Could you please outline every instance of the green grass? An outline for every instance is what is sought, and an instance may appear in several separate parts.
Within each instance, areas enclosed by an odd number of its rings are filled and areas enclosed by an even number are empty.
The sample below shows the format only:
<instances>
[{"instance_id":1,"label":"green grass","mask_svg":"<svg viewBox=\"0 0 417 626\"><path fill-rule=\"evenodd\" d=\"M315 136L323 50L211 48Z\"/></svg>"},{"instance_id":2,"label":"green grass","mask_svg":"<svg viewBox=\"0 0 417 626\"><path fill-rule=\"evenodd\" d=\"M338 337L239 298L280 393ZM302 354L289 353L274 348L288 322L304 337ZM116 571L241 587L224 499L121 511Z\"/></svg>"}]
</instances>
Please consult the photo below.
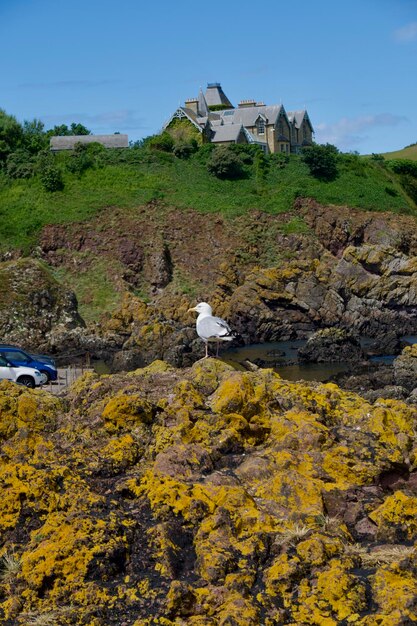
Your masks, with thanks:
<instances>
[{"instance_id":1,"label":"green grass","mask_svg":"<svg viewBox=\"0 0 417 626\"><path fill-rule=\"evenodd\" d=\"M120 305L120 293L118 292L109 270L109 259L103 260L96 260L87 267L75 268L71 271L61 268L55 271L54 275L57 280L76 293L79 304L78 310L80 314L86 322L95 322L99 320L103 314L111 313ZM113 274L115 268L113 264ZM122 269L120 266L120 273Z\"/></svg>"},{"instance_id":2,"label":"green grass","mask_svg":"<svg viewBox=\"0 0 417 626\"><path fill-rule=\"evenodd\" d=\"M11 182L0 176L0 249L20 248L26 252L35 245L40 230L45 224L70 222L87 220L103 208L113 206L128 208L142 205L155 198L163 200L166 205L180 208L190 208L205 213L217 212L232 218L254 208L275 214L290 211L297 196L312 197L324 204L346 205L376 211L392 211L398 213L416 213L416 206L405 194L397 177L380 163L350 155L340 156L340 175L333 182L320 182L311 176L306 165L297 157L292 157L284 168L272 163L260 190L250 169L247 178L235 181L219 180L209 174L197 155L187 162L166 154L144 162L106 165L100 168L87 170L80 178L66 172L64 191L49 193L43 190L37 178Z\"/></svg>"},{"instance_id":3,"label":"green grass","mask_svg":"<svg viewBox=\"0 0 417 626\"><path fill-rule=\"evenodd\" d=\"M385 159L389 160L394 159L402 159L417 160L417 144L413 144L401 150L397 151L389 152L381 154Z\"/></svg>"}]
</instances>

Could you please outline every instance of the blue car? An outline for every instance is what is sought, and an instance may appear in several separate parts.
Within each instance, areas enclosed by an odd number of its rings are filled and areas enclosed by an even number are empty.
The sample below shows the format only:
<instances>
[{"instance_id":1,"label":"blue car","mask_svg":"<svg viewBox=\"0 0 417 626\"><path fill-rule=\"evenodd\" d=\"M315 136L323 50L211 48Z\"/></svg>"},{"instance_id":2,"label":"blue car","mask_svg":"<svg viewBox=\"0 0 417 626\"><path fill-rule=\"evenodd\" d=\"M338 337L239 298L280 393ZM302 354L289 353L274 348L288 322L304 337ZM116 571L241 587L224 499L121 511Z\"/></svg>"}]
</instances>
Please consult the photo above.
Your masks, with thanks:
<instances>
[{"instance_id":1,"label":"blue car","mask_svg":"<svg viewBox=\"0 0 417 626\"><path fill-rule=\"evenodd\" d=\"M56 381L58 377L58 374L55 362L53 359L45 355L31 354L26 352L20 348L12 345L4 344L0 344L0 355L2 356L13 365L30 367L38 370L45 375L48 381Z\"/></svg>"}]
</instances>

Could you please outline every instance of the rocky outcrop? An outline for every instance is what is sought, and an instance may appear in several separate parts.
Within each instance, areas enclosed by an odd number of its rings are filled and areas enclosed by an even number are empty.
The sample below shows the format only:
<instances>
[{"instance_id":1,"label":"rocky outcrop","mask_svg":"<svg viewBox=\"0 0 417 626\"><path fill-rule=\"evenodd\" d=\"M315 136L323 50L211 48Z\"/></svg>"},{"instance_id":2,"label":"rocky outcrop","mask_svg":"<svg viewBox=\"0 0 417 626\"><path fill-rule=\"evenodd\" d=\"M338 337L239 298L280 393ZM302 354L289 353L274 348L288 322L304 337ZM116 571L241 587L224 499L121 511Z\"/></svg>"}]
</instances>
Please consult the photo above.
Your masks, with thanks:
<instances>
[{"instance_id":1,"label":"rocky outcrop","mask_svg":"<svg viewBox=\"0 0 417 626\"><path fill-rule=\"evenodd\" d=\"M67 331L83 327L84 323L77 310L77 303L75 295L55 280L48 268L37 260L26 258L0 263L0 337L3 342L23 343L26 347L39 347L51 331L59 326Z\"/></svg>"},{"instance_id":2,"label":"rocky outcrop","mask_svg":"<svg viewBox=\"0 0 417 626\"><path fill-rule=\"evenodd\" d=\"M325 362L354 362L359 363L365 356L358 338L344 329L330 328L318 331L311 337L307 341L305 345L298 350L298 357L301 362L308 362L312 363Z\"/></svg>"},{"instance_id":3,"label":"rocky outcrop","mask_svg":"<svg viewBox=\"0 0 417 626\"><path fill-rule=\"evenodd\" d=\"M332 384L288 383L270 370L245 372L211 358L185 370L176 370L161 361L127 374L101 377L91 373L78 380L64 398L57 399L42 391L27 390L4 381L0 385L2 455L0 461L2 496L0 504L0 557L2 561L0 621L7 626L48 620L61 626L153 625L252 626L282 624L345 624L402 626L417 620L417 583L415 543L417 539L416 408L394 400L367 401Z\"/></svg>"},{"instance_id":4,"label":"rocky outcrop","mask_svg":"<svg viewBox=\"0 0 417 626\"><path fill-rule=\"evenodd\" d=\"M395 359L393 365L395 382L400 385L404 386L410 393L417 388L417 344L405 347L400 356Z\"/></svg>"},{"instance_id":5,"label":"rocky outcrop","mask_svg":"<svg viewBox=\"0 0 417 626\"><path fill-rule=\"evenodd\" d=\"M236 288L224 308L231 322L247 341L274 341L304 336L319 327L334 326L351 329L364 336L377 337L390 333L398 335L414 333L417 329L417 257L409 257L393 249L368 244L360 247L348 246L339 260L326 252L320 260L304 261L293 261L282 266L267 269L259 268L249 273L242 284Z\"/></svg>"}]
</instances>

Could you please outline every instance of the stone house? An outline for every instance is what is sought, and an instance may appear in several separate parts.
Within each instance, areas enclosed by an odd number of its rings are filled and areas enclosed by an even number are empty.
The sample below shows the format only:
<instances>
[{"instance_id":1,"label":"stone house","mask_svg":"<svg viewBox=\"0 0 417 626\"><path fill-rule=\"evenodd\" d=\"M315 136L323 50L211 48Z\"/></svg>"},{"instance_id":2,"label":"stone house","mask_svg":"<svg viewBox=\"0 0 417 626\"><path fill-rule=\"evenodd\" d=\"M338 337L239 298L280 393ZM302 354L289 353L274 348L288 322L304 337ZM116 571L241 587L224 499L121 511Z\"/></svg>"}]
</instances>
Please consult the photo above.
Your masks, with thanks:
<instances>
[{"instance_id":1,"label":"stone house","mask_svg":"<svg viewBox=\"0 0 417 626\"><path fill-rule=\"evenodd\" d=\"M116 134L100 135L79 135L57 136L50 137L50 150L56 152L66 150L73 150L77 143L87 144L94 143L98 143L102 145L106 148L127 148L129 144L127 134L123 134L115 133Z\"/></svg>"},{"instance_id":2,"label":"stone house","mask_svg":"<svg viewBox=\"0 0 417 626\"><path fill-rule=\"evenodd\" d=\"M180 106L165 124L163 129L177 136L186 135L186 125L192 130L201 143L229 144L236 143L257 144L267 153L298 153L303 146L311 145L314 131L306 110L287 112L282 104L274 105L269 105L253 100L242 100L235 108L230 101L219 83L208 83L205 94L200 90L199 96L185 101L184 106Z\"/></svg>"}]
</instances>

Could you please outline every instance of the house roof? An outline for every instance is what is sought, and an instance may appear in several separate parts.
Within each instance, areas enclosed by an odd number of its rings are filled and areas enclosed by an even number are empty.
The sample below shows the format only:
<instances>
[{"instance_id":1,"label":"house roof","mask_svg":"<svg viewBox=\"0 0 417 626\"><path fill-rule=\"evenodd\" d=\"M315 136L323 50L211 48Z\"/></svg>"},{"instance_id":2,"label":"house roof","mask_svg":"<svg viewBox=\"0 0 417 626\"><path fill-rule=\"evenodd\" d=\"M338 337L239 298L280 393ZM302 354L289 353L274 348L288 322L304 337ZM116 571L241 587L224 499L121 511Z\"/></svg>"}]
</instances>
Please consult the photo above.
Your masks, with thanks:
<instances>
[{"instance_id":1,"label":"house roof","mask_svg":"<svg viewBox=\"0 0 417 626\"><path fill-rule=\"evenodd\" d=\"M296 127L296 128L300 128L303 121L305 117L308 119L307 111L305 110L299 110L297 111L287 112L288 119L292 122L293 122Z\"/></svg>"},{"instance_id":2,"label":"house roof","mask_svg":"<svg viewBox=\"0 0 417 626\"><path fill-rule=\"evenodd\" d=\"M53 136L50 140L50 149L58 151L61 150L73 150L77 143L88 144L95 142L99 143L108 148L124 148L128 147L128 134L110 134L108 135L81 135L59 136Z\"/></svg>"},{"instance_id":3,"label":"house roof","mask_svg":"<svg viewBox=\"0 0 417 626\"><path fill-rule=\"evenodd\" d=\"M220 117L221 121L224 125L233 124L243 124L243 126L248 127L255 126L258 118L262 116L266 119L268 124L275 124L276 121L281 113L286 113L282 105L272 105L270 106L262 105L260 106L256 106L244 107L219 111L218 113Z\"/></svg>"},{"instance_id":4,"label":"house roof","mask_svg":"<svg viewBox=\"0 0 417 626\"><path fill-rule=\"evenodd\" d=\"M239 136L243 131L242 125L234 124L236 125L220 126L216 126L213 128L214 134L211 140L213 143L233 141L237 140Z\"/></svg>"},{"instance_id":5,"label":"house roof","mask_svg":"<svg viewBox=\"0 0 417 626\"><path fill-rule=\"evenodd\" d=\"M222 105L233 108L232 104L223 91L220 83L208 83L207 88L205 94L205 99L207 103L208 107Z\"/></svg>"}]
</instances>

